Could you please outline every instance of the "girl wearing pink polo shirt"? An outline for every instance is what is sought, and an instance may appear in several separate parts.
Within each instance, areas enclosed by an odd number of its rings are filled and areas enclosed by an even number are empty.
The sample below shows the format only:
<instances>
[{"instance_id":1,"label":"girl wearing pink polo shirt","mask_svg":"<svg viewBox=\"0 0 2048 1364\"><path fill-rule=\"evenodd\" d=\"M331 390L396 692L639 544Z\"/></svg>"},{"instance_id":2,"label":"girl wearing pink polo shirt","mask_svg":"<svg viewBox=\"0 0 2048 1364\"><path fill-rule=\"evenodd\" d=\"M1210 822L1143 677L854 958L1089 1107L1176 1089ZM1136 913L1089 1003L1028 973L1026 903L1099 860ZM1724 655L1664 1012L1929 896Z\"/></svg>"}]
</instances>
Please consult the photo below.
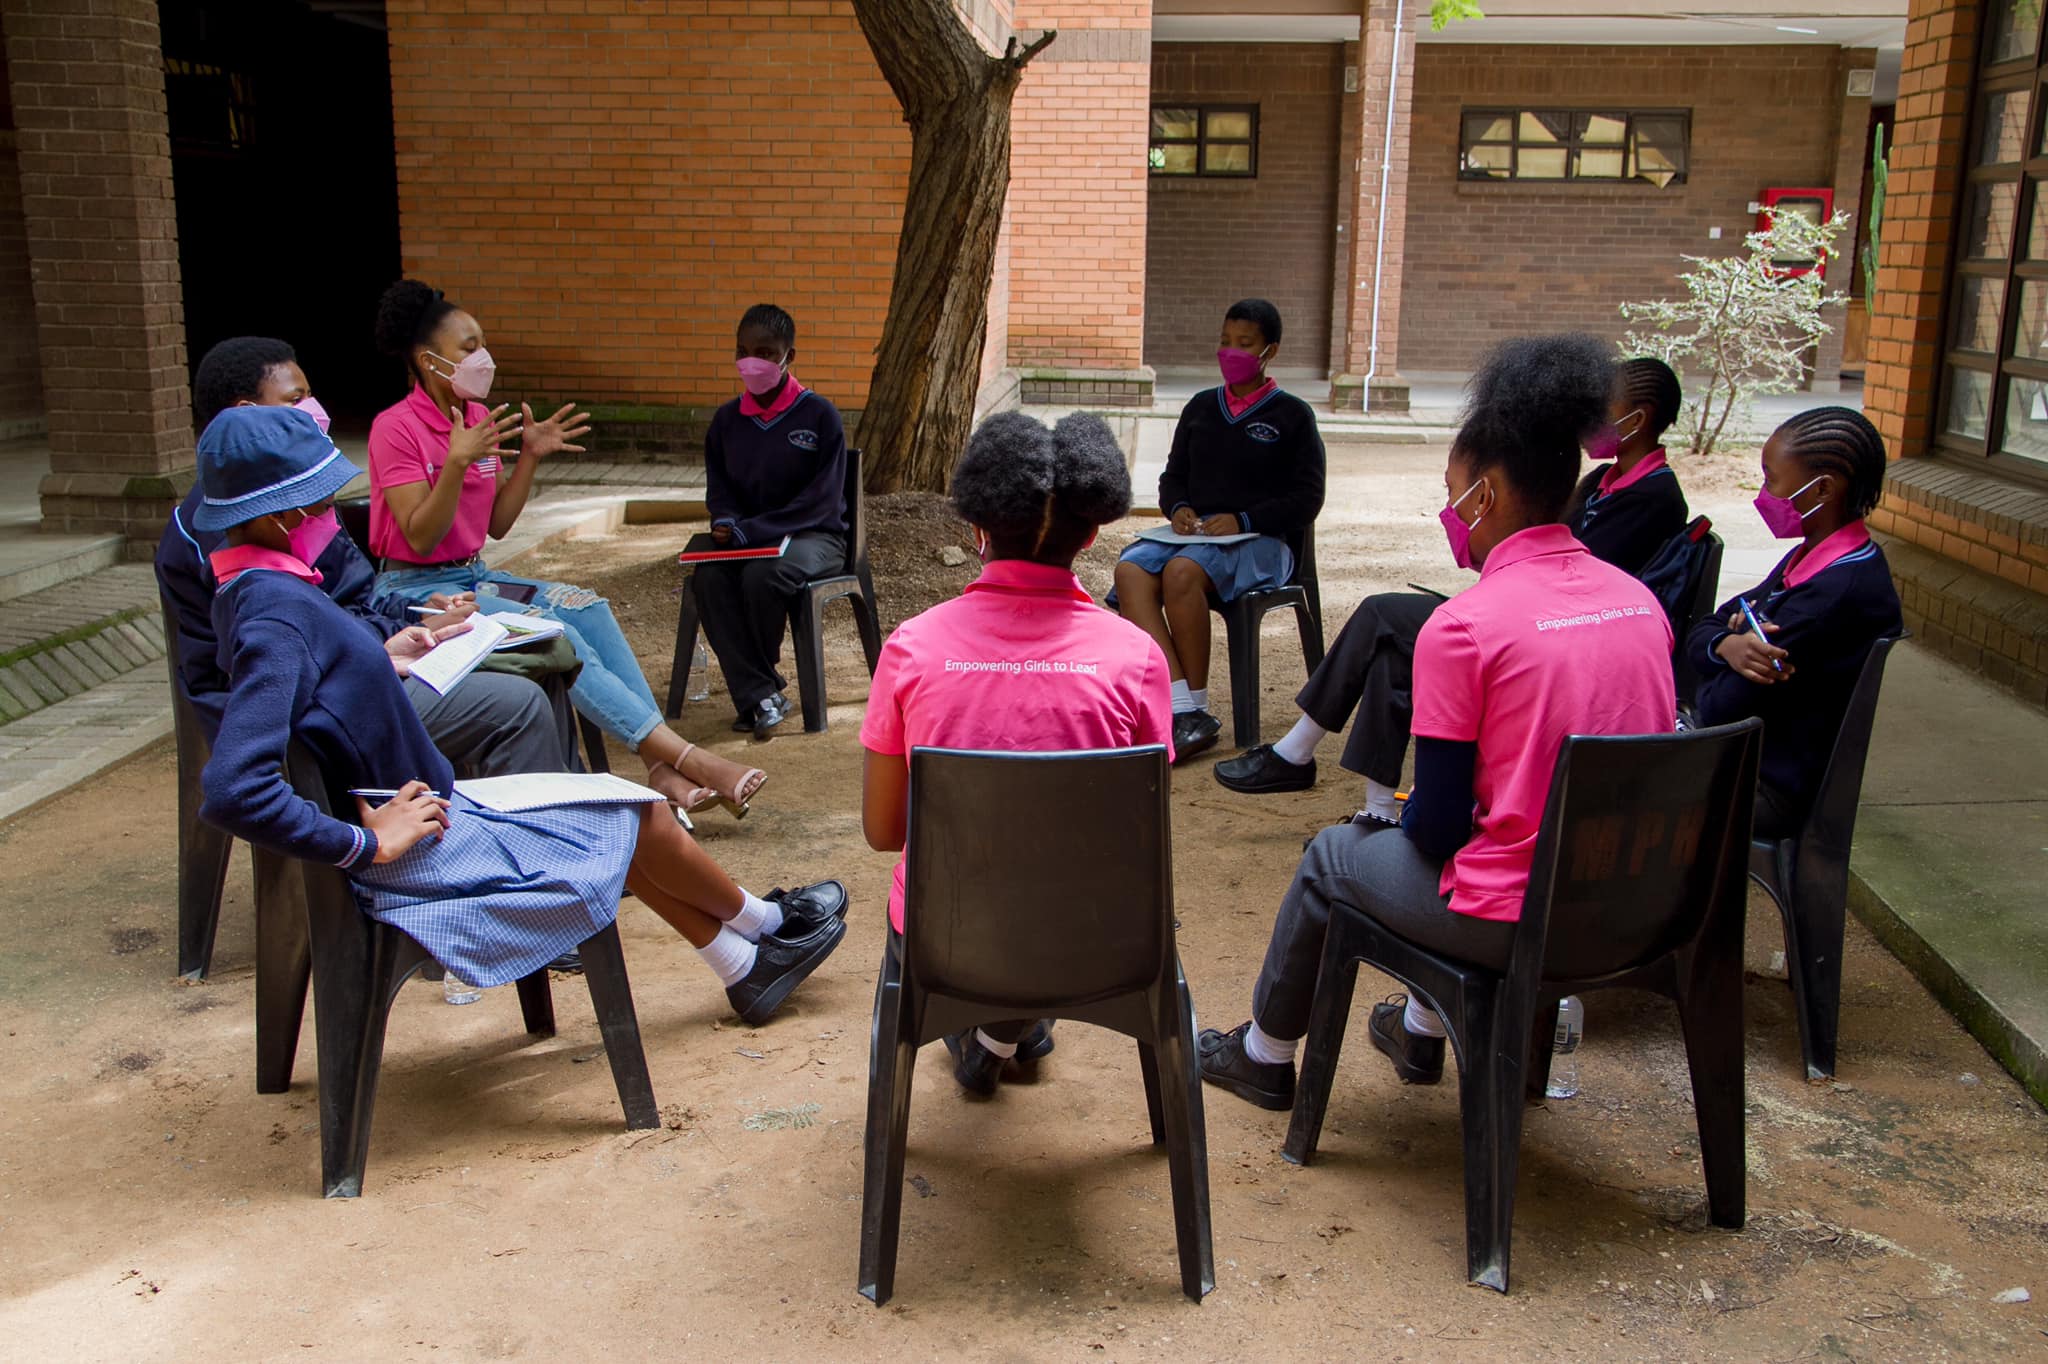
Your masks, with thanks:
<instances>
[{"instance_id":1,"label":"girl wearing pink polo shirt","mask_svg":"<svg viewBox=\"0 0 2048 1364\"><path fill-rule=\"evenodd\" d=\"M648 765L648 783L691 812L719 802L741 816L767 776L697 747L668 729L635 657L605 599L576 585L522 579L489 569L479 552L487 539L507 535L529 499L539 460L560 451L581 452L575 441L589 432L588 416L566 403L543 422L523 403L517 416L504 404L486 408L495 368L476 319L421 282L401 279L384 292L375 326L378 348L405 365L413 384L408 396L375 418L368 445L372 492L370 526L372 549L381 559L378 590L424 603L469 592L485 612L537 615L561 622L583 666L569 693L578 711L627 744ZM499 443L517 436L517 450Z\"/></svg>"},{"instance_id":2,"label":"girl wearing pink polo shirt","mask_svg":"<svg viewBox=\"0 0 2048 1364\"><path fill-rule=\"evenodd\" d=\"M904 622L883 646L860 739L866 750L862 823L871 848L900 853L907 833L908 755L917 745L980 750L1057 751L1165 744L1171 754L1173 720L1169 666L1160 647L1139 627L1096 605L1072 572L1073 558L1094 539L1099 527L1128 513L1131 497L1128 471L1114 437L1098 417L1072 414L1050 430L1026 414L1011 412L991 417L976 430L952 478L953 505L974 528L986 569L960 596ZM958 1082L972 1094L991 1095L1008 1060L1035 1061L1053 1049L1048 1025L1021 1019L948 1037ZM891 894L891 947L899 950L904 919L903 868L898 862ZM1062 673L1025 666L1047 658L1075 664Z\"/></svg>"},{"instance_id":3,"label":"girl wearing pink polo shirt","mask_svg":"<svg viewBox=\"0 0 2048 1364\"><path fill-rule=\"evenodd\" d=\"M1310 845L1282 903L1253 999L1253 1019L1226 1033L1209 1029L1197 1041L1203 1078L1267 1109L1293 1105L1295 1049L1307 1026L1332 901L1356 908L1412 942L1448 956L1504 970L1560 745L1569 734L1670 733L1675 721L1671 626L1656 598L1636 579L1593 556L1562 521L1577 475L1580 446L1605 420L1615 369L1604 344L1586 335L1510 341L1493 352L1472 382L1469 411L1449 454L1442 521L1455 563L1480 569L1479 583L1438 606L1418 635L1414 661L1415 785L1399 828L1348 823L1324 830ZM1443 1027L1432 1010L1398 996L1371 1012L1371 1038L1406 1083L1437 1083L1443 1073Z\"/></svg>"},{"instance_id":4,"label":"girl wearing pink polo shirt","mask_svg":"<svg viewBox=\"0 0 2048 1364\"><path fill-rule=\"evenodd\" d=\"M1766 722L1754 827L1758 836L1788 837L1801 827L1829 761L1841 721L1872 643L1903 631L1900 603L1882 551L1871 539L1864 520L1879 501L1886 462L1882 439L1868 420L1849 408L1829 407L1803 412L1780 426L1763 448L1764 485L1755 502L1773 535L1799 542L1760 585L1731 599L1691 630L1686 644L1701 681L1693 704L1699 724L1718 725L1760 715ZM1742 609L1745 602L1763 625L1763 641L1751 632Z\"/></svg>"}]
</instances>

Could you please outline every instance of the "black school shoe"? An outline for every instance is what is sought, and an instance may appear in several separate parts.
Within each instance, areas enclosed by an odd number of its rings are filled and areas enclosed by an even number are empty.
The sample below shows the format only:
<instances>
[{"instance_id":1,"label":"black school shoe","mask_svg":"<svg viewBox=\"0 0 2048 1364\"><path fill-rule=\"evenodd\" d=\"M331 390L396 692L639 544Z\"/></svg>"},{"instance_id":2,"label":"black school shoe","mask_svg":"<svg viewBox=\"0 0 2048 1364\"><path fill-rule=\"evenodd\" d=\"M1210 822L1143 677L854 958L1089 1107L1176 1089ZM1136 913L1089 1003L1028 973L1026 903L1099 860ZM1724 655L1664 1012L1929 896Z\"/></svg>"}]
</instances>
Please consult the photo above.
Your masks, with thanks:
<instances>
[{"instance_id":1,"label":"black school shoe","mask_svg":"<svg viewBox=\"0 0 2048 1364\"><path fill-rule=\"evenodd\" d=\"M1369 1023L1369 1031L1373 1045L1390 1059L1399 1078L1406 1084L1433 1085L1442 1080L1445 1054L1445 1039L1424 1037L1407 1031L1404 1020L1407 996L1397 995L1373 1007Z\"/></svg>"},{"instance_id":2,"label":"black school shoe","mask_svg":"<svg viewBox=\"0 0 2048 1364\"><path fill-rule=\"evenodd\" d=\"M1317 766L1313 757L1305 764L1296 764L1283 759L1268 744L1257 744L1237 757L1220 762L1213 769L1218 783L1231 790L1249 794L1293 792L1311 789L1317 781Z\"/></svg>"},{"instance_id":3,"label":"black school shoe","mask_svg":"<svg viewBox=\"0 0 2048 1364\"><path fill-rule=\"evenodd\" d=\"M552 972L567 974L581 974L585 970L578 950L572 949L549 962L546 969Z\"/></svg>"},{"instance_id":4,"label":"black school shoe","mask_svg":"<svg viewBox=\"0 0 2048 1364\"><path fill-rule=\"evenodd\" d=\"M1172 732L1175 765L1212 747L1217 743L1221 728L1220 719L1205 710L1176 713L1173 717Z\"/></svg>"},{"instance_id":5,"label":"black school shoe","mask_svg":"<svg viewBox=\"0 0 2048 1364\"><path fill-rule=\"evenodd\" d=\"M757 944L757 964L744 979L727 988L728 1002L747 1026L759 1026L773 1016L794 989L838 947L846 933L844 921L834 917L819 925L807 925L803 936L764 935Z\"/></svg>"},{"instance_id":6,"label":"black school shoe","mask_svg":"<svg viewBox=\"0 0 2048 1364\"><path fill-rule=\"evenodd\" d=\"M843 884L835 880L826 880L791 891L778 887L765 894L762 899L778 904L784 911L784 922L777 935L788 939L803 938L824 925L826 920L844 920L850 899Z\"/></svg>"},{"instance_id":7,"label":"black school shoe","mask_svg":"<svg viewBox=\"0 0 2048 1364\"><path fill-rule=\"evenodd\" d=\"M1226 1033L1204 1028L1197 1039L1198 1066L1203 1080L1228 1090L1263 1110L1284 1111L1293 1107L1296 1076L1293 1064L1279 1063L1270 1064L1254 1062L1244 1051L1245 1038L1251 1025L1249 1021Z\"/></svg>"},{"instance_id":8,"label":"black school shoe","mask_svg":"<svg viewBox=\"0 0 2048 1364\"><path fill-rule=\"evenodd\" d=\"M962 1032L948 1035L944 1039L946 1047L955 1059L954 1076L960 1086L969 1093L984 1098L994 1096L1006 1060L988 1050L980 1041L973 1027Z\"/></svg>"}]
</instances>

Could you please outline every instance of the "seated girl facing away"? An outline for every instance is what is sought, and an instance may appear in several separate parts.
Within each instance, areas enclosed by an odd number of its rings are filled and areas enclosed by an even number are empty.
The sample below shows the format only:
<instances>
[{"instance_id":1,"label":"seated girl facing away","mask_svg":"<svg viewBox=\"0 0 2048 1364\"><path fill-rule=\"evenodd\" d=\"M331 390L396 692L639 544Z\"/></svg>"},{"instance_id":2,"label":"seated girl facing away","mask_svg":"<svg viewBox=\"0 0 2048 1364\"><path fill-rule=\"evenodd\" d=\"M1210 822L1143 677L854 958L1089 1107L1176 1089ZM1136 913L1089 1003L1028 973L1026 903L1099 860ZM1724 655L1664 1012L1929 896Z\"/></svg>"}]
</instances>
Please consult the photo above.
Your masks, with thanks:
<instances>
[{"instance_id":1,"label":"seated girl facing away","mask_svg":"<svg viewBox=\"0 0 2048 1364\"><path fill-rule=\"evenodd\" d=\"M1159 486L1159 502L1176 534L1202 540L1177 544L1140 539L1126 549L1117 565L1111 603L1158 642L1171 669L1176 754L1184 759L1215 745L1222 723L1207 707L1211 643L1210 596L1226 604L1250 592L1284 586L1296 568L1287 539L1311 527L1324 501L1325 453L1310 405L1281 389L1266 371L1278 352L1283 327L1276 307L1264 299L1244 299L1227 310L1216 351L1224 385L1196 394L1178 420ZM1201 541L1224 536L1242 537L1222 544Z\"/></svg>"},{"instance_id":2,"label":"seated girl facing away","mask_svg":"<svg viewBox=\"0 0 2048 1364\"><path fill-rule=\"evenodd\" d=\"M1758 715L1766 720L1754 828L1759 836L1782 837L1797 833L1816 795L1851 696L1872 643L1903 632L1900 604L1883 552L1871 538L1864 519L1880 500L1886 461L1881 438L1863 414L1840 406L1799 413L1775 430L1762 451L1764 483L1754 502L1775 537L1800 541L1759 586L1730 599L1692 629L1686 643L1701 679L1693 704L1700 725L1719 725ZM1742 609L1745 602L1763 627L1763 639L1753 634Z\"/></svg>"},{"instance_id":3,"label":"seated girl facing away","mask_svg":"<svg viewBox=\"0 0 2048 1364\"><path fill-rule=\"evenodd\" d=\"M1030 416L1012 412L991 417L975 432L952 478L952 503L972 526L986 568L961 596L904 622L883 646L860 738L866 749L862 822L870 847L896 853L905 847L908 807L908 755L918 745L981 750L1060 751L1165 744L1171 754L1172 717L1167 659L1142 630L1095 605L1072 571L1072 563L1104 524L1126 515L1132 495L1122 452L1099 417L1070 415L1050 431ZM991 1095L1008 1060L1031 1063L1053 1050L1049 1023L1017 1020L947 1037L958 1082L972 1094ZM899 860L891 893L892 948L899 948L905 910L903 868ZM1020 666L1047 657L1088 664L1057 673ZM946 664L965 658L1012 665L964 670Z\"/></svg>"},{"instance_id":4,"label":"seated girl facing away","mask_svg":"<svg viewBox=\"0 0 2048 1364\"><path fill-rule=\"evenodd\" d=\"M737 887L660 805L567 805L517 813L492 811L454 791L452 772L402 691L393 653L316 585L320 575L292 554L292 531L319 515L358 472L304 411L280 406L231 407L211 422L199 441L200 502L193 519L201 531L226 531L226 545L210 555L218 586L212 613L231 685L204 779L202 818L249 842L346 871L367 914L412 935L445 968L480 986L503 984L535 971L615 919L621 889L629 890L697 947L744 1021L762 1023L844 937L845 889L832 881L764 901ZM304 744L336 787L395 789L396 797L374 807L358 798L359 825L329 816L295 793L284 774L287 747Z\"/></svg>"}]
</instances>

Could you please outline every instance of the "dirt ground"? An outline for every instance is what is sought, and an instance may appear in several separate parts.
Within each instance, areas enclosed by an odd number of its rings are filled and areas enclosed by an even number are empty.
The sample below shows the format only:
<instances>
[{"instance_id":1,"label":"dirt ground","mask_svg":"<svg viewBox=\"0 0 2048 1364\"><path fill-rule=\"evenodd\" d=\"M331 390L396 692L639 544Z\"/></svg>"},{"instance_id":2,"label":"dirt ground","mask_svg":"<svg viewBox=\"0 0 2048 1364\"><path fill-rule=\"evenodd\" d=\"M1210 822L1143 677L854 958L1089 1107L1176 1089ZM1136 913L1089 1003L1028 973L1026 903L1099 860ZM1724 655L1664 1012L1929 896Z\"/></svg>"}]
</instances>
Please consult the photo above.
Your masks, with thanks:
<instances>
[{"instance_id":1,"label":"dirt ground","mask_svg":"<svg viewBox=\"0 0 2048 1364\"><path fill-rule=\"evenodd\" d=\"M1579 1098L1530 1110L1524 1131L1511 1296L1466 1287L1456 1088L1403 1089L1353 1029L1316 1166L1297 1170L1278 1156L1286 1118L1206 1092L1218 1288L1200 1308L1179 1296L1165 1159L1150 1148L1133 1049L1108 1033L1068 1025L1038 1084L967 1103L936 1046L919 1067L896 1299L879 1311L855 1294L866 1044L889 858L866 851L858 830L859 723L865 680L845 610L835 607L828 651L832 729L755 746L730 732L722 692L686 711L683 732L773 773L747 821L701 820L703 842L753 888L841 876L854 901L847 944L766 1028L741 1028L696 957L636 902L620 913L663 1129L625 1133L582 982L557 977L558 1037L528 1039L510 989L454 1010L427 984L408 985L393 1012L364 1197L321 1201L311 1021L288 1096L255 1094L247 864L232 871L214 979L197 987L174 981L173 762L167 745L0 829L0 861L16 926L0 972L0 1355L17 1359L485 1359L766 1357L1037 1360L2048 1359L2048 1119L1858 924L1848 931L1839 1083L1804 1083L1774 914L1754 901L1749 946L1749 1225L1739 1233L1707 1227L1683 1052L1671 1008L1646 995L1591 996ZM1333 768L1314 792L1254 800L1215 786L1206 756L1177 773L1174 806L1180 944L1203 1023L1240 1022L1274 908L1306 833L1349 811L1360 793ZM1362 593L1416 581L1457 587L1435 520L1441 456L1410 447L1337 450L1319 544L1330 632ZM551 550L537 572L591 583L612 597L659 693L666 682L680 527L644 527ZM927 508L876 508L888 623L969 579L903 537L942 531ZM1266 632L1264 731L1279 734L1302 669L1292 630L1277 617ZM1700 509L1733 519L1748 500L1753 454L1686 476ZM1090 556L1090 585L1100 590L1119 534ZM2002 1306L1993 1295L2024 1285L2035 1301Z\"/></svg>"}]
</instances>

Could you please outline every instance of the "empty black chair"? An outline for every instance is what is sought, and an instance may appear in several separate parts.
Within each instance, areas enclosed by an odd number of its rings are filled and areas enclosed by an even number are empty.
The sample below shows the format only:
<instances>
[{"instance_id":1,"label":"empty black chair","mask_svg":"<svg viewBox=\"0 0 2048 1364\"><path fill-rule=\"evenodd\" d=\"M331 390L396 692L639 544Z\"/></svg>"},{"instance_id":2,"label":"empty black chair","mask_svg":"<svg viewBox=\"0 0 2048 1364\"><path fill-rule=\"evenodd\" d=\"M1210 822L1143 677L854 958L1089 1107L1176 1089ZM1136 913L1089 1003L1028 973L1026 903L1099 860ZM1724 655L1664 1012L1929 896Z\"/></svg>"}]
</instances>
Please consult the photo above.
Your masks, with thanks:
<instances>
[{"instance_id":1,"label":"empty black chair","mask_svg":"<svg viewBox=\"0 0 2048 1364\"><path fill-rule=\"evenodd\" d=\"M1885 638L1872 644L1844 714L1823 779L1801 830L1792 837L1754 839L1750 850L1749 875L1771 896L1783 919L1788 974L1794 993L1803 1056L1809 1079L1827 1079L1835 1074L1849 861L1861 787L1885 665L1895 639Z\"/></svg>"},{"instance_id":2,"label":"empty black chair","mask_svg":"<svg viewBox=\"0 0 2048 1364\"><path fill-rule=\"evenodd\" d=\"M824 606L843 597L852 605L870 676L877 667L881 642L877 599L873 585L866 539L862 450L849 449L846 462L847 556L845 572L809 580L790 600L789 616L805 732L822 732L828 727L828 699L825 691L822 636ZM688 684L698 633L698 610L692 587L686 576L681 596L675 647L665 713L670 720L679 717L688 692Z\"/></svg>"},{"instance_id":3,"label":"empty black chair","mask_svg":"<svg viewBox=\"0 0 2048 1364\"><path fill-rule=\"evenodd\" d=\"M1167 1145L1182 1288L1196 1302L1214 1287L1203 1109L1195 1059L1192 1007L1174 941L1166 750L1157 746L1092 752L1029 754L912 750L906 876L906 934L884 950L873 1021L860 1252L859 1291L880 1306L893 1294L913 1069L919 1046L968 1027L1017 1018L1062 1018L1098 1024L1137 1039L1154 1144Z\"/></svg>"},{"instance_id":4,"label":"empty black chair","mask_svg":"<svg viewBox=\"0 0 2048 1364\"><path fill-rule=\"evenodd\" d=\"M1745 1171L1742 953L1745 904L1744 867L1760 753L1761 720L1668 736L1569 737L1559 752L1506 974L1425 951L1342 903L1333 907L1284 1156L1305 1165L1315 1153L1350 1009L1358 962L1367 961L1399 979L1441 1015L1460 1069L1469 1281L1506 1292L1515 1183L1525 1093L1537 1097L1547 1083L1555 1012L1561 997L1616 986L1650 990L1676 1000L1687 1052L1712 1223L1737 1228L1745 1222Z\"/></svg>"},{"instance_id":5,"label":"empty black chair","mask_svg":"<svg viewBox=\"0 0 2048 1364\"><path fill-rule=\"evenodd\" d=\"M1241 749L1260 741L1260 624L1269 611L1293 608L1306 668L1311 673L1323 660L1325 649L1320 610L1320 592L1314 556L1313 524L1285 538L1293 556L1293 573L1286 586L1250 592L1227 604L1211 598L1211 607L1224 619L1232 692L1234 744Z\"/></svg>"},{"instance_id":6,"label":"empty black chair","mask_svg":"<svg viewBox=\"0 0 2048 1364\"><path fill-rule=\"evenodd\" d=\"M338 521L344 531L373 566L380 562L372 548L369 525L371 498L365 497L337 498L334 505Z\"/></svg>"},{"instance_id":7,"label":"empty black chair","mask_svg":"<svg viewBox=\"0 0 2048 1364\"><path fill-rule=\"evenodd\" d=\"M388 1014L400 986L414 973L434 965L431 956L409 935L362 913L346 875L335 867L302 861L317 1040L323 1183L326 1197L355 1197L361 1192ZM629 1130L654 1128L659 1122L616 924L612 922L582 942L578 949ZM297 793L326 813L354 807L341 790L329 791L326 778L308 752L294 744L287 754L287 776ZM553 1036L555 1024L548 971L543 968L516 982L526 1028L536 1036ZM290 1083L290 1054L284 1058L284 1082ZM303 1008L304 976L300 975L299 1004Z\"/></svg>"}]
</instances>

